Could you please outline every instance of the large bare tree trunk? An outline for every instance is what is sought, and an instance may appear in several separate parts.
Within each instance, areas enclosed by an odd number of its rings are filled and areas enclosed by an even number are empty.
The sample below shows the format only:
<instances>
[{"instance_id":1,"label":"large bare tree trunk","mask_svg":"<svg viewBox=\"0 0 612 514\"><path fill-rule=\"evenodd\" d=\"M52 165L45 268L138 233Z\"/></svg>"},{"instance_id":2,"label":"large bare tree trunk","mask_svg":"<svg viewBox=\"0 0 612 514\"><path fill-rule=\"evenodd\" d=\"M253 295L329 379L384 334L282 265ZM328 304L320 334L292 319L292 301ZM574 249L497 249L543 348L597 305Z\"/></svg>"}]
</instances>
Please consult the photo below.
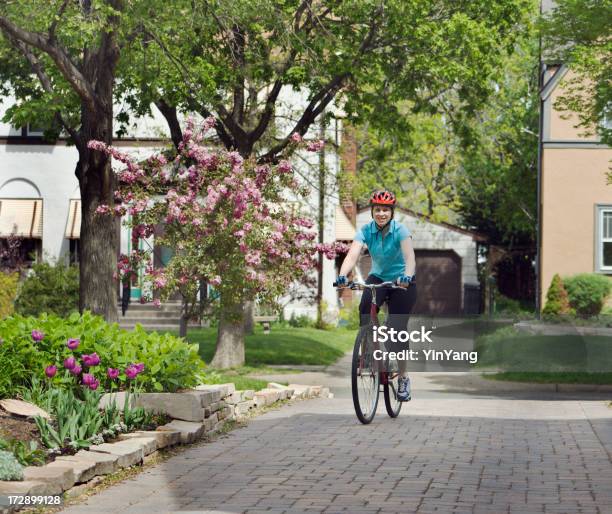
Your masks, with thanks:
<instances>
[{"instance_id":1,"label":"large bare tree trunk","mask_svg":"<svg viewBox=\"0 0 612 514\"><path fill-rule=\"evenodd\" d=\"M244 315L244 332L247 336L254 333L254 327L255 323L254 318L255 307L255 303L253 300L245 302Z\"/></svg>"},{"instance_id":2,"label":"large bare tree trunk","mask_svg":"<svg viewBox=\"0 0 612 514\"><path fill-rule=\"evenodd\" d=\"M117 269L118 232L117 227L118 221L113 215L96 215L95 210L102 204L112 206L116 182L110 159L106 154L87 148L87 142L91 140L103 141L107 144L112 144L112 138L114 69L117 57L110 46L113 43L107 41L104 56L98 53L86 54L84 60L84 74L95 85L96 101L93 105L83 102L81 114L82 127L80 131L82 143L79 148L79 159L76 169L76 174L80 184L82 221L81 225L80 284L79 307L81 311L88 310L103 317L109 322L118 321L116 285L113 276Z\"/></svg>"},{"instance_id":3,"label":"large bare tree trunk","mask_svg":"<svg viewBox=\"0 0 612 514\"><path fill-rule=\"evenodd\" d=\"M244 331L244 305L238 305L228 306L222 301L222 306L217 335L216 349L215 354L210 364L213 368L229 368L242 366L245 362Z\"/></svg>"}]
</instances>

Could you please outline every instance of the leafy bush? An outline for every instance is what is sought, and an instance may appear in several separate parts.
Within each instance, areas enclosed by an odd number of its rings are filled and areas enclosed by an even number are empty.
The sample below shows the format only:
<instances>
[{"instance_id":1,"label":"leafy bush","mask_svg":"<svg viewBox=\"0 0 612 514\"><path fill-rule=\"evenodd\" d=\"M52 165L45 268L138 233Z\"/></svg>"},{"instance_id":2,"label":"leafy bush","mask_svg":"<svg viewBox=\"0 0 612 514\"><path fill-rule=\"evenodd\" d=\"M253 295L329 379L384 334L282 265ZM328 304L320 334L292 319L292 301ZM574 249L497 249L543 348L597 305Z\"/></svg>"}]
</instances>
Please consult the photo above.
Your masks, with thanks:
<instances>
[{"instance_id":1,"label":"leafy bush","mask_svg":"<svg viewBox=\"0 0 612 514\"><path fill-rule=\"evenodd\" d=\"M0 450L0 480L11 481L23 481L23 467L11 452Z\"/></svg>"},{"instance_id":2,"label":"leafy bush","mask_svg":"<svg viewBox=\"0 0 612 514\"><path fill-rule=\"evenodd\" d=\"M572 313L568 293L561 278L558 274L555 274L553 278L547 294L545 307L541 313L546 317L568 315Z\"/></svg>"},{"instance_id":3,"label":"leafy bush","mask_svg":"<svg viewBox=\"0 0 612 514\"><path fill-rule=\"evenodd\" d=\"M43 263L34 264L31 275L26 278L19 289L15 304L15 312L25 316L37 316L43 313L54 314L65 317L78 310L79 286L79 272L77 267L67 266L59 261L57 264Z\"/></svg>"},{"instance_id":4,"label":"leafy bush","mask_svg":"<svg viewBox=\"0 0 612 514\"><path fill-rule=\"evenodd\" d=\"M14 273L8 274L0 271L0 319L4 318L12 314L14 310L14 303L17 290L19 275L18 273Z\"/></svg>"},{"instance_id":5,"label":"leafy bush","mask_svg":"<svg viewBox=\"0 0 612 514\"><path fill-rule=\"evenodd\" d=\"M339 326L341 326L351 330L356 330L360 327L360 323L359 302L353 301L352 305L344 307L340 310L339 317Z\"/></svg>"},{"instance_id":6,"label":"leafy bush","mask_svg":"<svg viewBox=\"0 0 612 514\"><path fill-rule=\"evenodd\" d=\"M144 391L174 391L195 386L198 382L197 378L204 365L198 354L198 346L186 343L181 339L168 334L148 333L139 327L132 331L121 330L117 324L108 325L102 318L86 312L82 316L75 312L66 319L44 315L38 318L15 315L0 322L0 337L5 341L0 346L0 397L12 396L22 388L31 386L33 377L45 378L44 371L48 365L56 365L58 370L50 383L61 388L74 388L74 378L63 366L64 359L73 356L85 370L83 356L97 353L101 362L87 371L94 374L104 388L109 389L116 383L107 376L107 368L119 369L118 381L125 384L129 381L126 372L133 363L144 363L144 371L138 375L138 387ZM66 346L68 339L79 339L78 348L71 350ZM32 331L40 331L45 335L40 342L33 341Z\"/></svg>"},{"instance_id":7,"label":"leafy bush","mask_svg":"<svg viewBox=\"0 0 612 514\"><path fill-rule=\"evenodd\" d=\"M601 311L606 299L612 288L612 282L605 276L592 273L579 274L563 280L569 296L569 301L571 306L580 317L585 318L598 315Z\"/></svg>"},{"instance_id":8,"label":"leafy bush","mask_svg":"<svg viewBox=\"0 0 612 514\"><path fill-rule=\"evenodd\" d=\"M311 328L315 326L316 321L307 315L303 314L296 317L295 312L293 312L288 322L291 327L298 328Z\"/></svg>"},{"instance_id":9,"label":"leafy bush","mask_svg":"<svg viewBox=\"0 0 612 514\"><path fill-rule=\"evenodd\" d=\"M0 438L0 450L8 451L11 452L22 466L39 465L45 464L46 458L45 453L42 449L38 448L38 443L35 441L31 441L27 442L15 439L7 440Z\"/></svg>"}]
</instances>

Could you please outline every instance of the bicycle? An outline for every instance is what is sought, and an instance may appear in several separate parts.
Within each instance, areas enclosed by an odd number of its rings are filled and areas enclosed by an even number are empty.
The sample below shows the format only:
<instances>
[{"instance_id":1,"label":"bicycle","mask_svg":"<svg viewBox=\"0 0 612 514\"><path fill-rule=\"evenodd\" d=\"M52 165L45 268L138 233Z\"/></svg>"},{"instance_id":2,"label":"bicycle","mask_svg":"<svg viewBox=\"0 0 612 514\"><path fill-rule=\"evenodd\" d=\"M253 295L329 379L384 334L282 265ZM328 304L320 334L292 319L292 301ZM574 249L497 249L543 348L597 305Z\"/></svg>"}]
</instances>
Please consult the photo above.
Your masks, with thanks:
<instances>
[{"instance_id":1,"label":"bicycle","mask_svg":"<svg viewBox=\"0 0 612 514\"><path fill-rule=\"evenodd\" d=\"M362 424L369 424L373 420L377 409L381 384L383 388L385 404L388 415L392 418L397 418L403 404L397 399L400 372L389 369L380 369L382 361L374 359L374 350L380 350L379 343L374 341L373 334L373 327L378 325L377 300L375 290L381 288L398 289L402 287L388 281L380 284L367 284L363 282L349 282L346 287L353 289L369 289L373 295L370 310L370 324L361 327L354 343L351 372L351 383L353 403L357 417ZM335 281L333 287L339 287Z\"/></svg>"}]
</instances>

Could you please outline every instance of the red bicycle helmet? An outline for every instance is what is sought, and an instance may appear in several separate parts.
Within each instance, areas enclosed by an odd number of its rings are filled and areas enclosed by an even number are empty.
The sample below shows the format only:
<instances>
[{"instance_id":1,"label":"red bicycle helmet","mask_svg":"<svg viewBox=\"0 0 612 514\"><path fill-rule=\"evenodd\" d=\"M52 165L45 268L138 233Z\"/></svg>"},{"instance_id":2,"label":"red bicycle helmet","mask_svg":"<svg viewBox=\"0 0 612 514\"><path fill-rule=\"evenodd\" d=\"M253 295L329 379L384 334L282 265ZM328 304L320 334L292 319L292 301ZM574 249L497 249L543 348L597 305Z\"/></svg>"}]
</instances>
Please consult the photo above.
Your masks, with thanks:
<instances>
[{"instance_id":1,"label":"red bicycle helmet","mask_svg":"<svg viewBox=\"0 0 612 514\"><path fill-rule=\"evenodd\" d=\"M394 194L388 190L384 189L385 190L377 190L372 193L370 197L370 206L379 205L389 206L393 208L396 204L396 198Z\"/></svg>"}]
</instances>

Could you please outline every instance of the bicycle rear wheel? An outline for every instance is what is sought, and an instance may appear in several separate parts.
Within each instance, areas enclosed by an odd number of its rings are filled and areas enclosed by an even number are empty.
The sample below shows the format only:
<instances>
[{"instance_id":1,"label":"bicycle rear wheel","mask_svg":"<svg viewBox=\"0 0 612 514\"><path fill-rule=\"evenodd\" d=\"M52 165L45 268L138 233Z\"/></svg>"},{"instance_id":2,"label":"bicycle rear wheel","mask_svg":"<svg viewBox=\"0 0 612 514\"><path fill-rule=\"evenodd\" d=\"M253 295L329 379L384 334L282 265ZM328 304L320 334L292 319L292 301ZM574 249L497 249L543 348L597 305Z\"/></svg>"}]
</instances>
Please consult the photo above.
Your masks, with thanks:
<instances>
[{"instance_id":1,"label":"bicycle rear wheel","mask_svg":"<svg viewBox=\"0 0 612 514\"><path fill-rule=\"evenodd\" d=\"M396 418L399 414L403 403L399 401L397 397L399 385L399 373L390 373L388 377L387 382L384 386L384 397L385 405L388 415L392 418Z\"/></svg>"},{"instance_id":2,"label":"bicycle rear wheel","mask_svg":"<svg viewBox=\"0 0 612 514\"><path fill-rule=\"evenodd\" d=\"M352 361L351 380L353 402L356 414L360 422L367 424L371 422L375 416L378 403L379 385L380 380L377 363L373 357L374 347L371 327L367 326L360 329L355 342Z\"/></svg>"}]
</instances>

